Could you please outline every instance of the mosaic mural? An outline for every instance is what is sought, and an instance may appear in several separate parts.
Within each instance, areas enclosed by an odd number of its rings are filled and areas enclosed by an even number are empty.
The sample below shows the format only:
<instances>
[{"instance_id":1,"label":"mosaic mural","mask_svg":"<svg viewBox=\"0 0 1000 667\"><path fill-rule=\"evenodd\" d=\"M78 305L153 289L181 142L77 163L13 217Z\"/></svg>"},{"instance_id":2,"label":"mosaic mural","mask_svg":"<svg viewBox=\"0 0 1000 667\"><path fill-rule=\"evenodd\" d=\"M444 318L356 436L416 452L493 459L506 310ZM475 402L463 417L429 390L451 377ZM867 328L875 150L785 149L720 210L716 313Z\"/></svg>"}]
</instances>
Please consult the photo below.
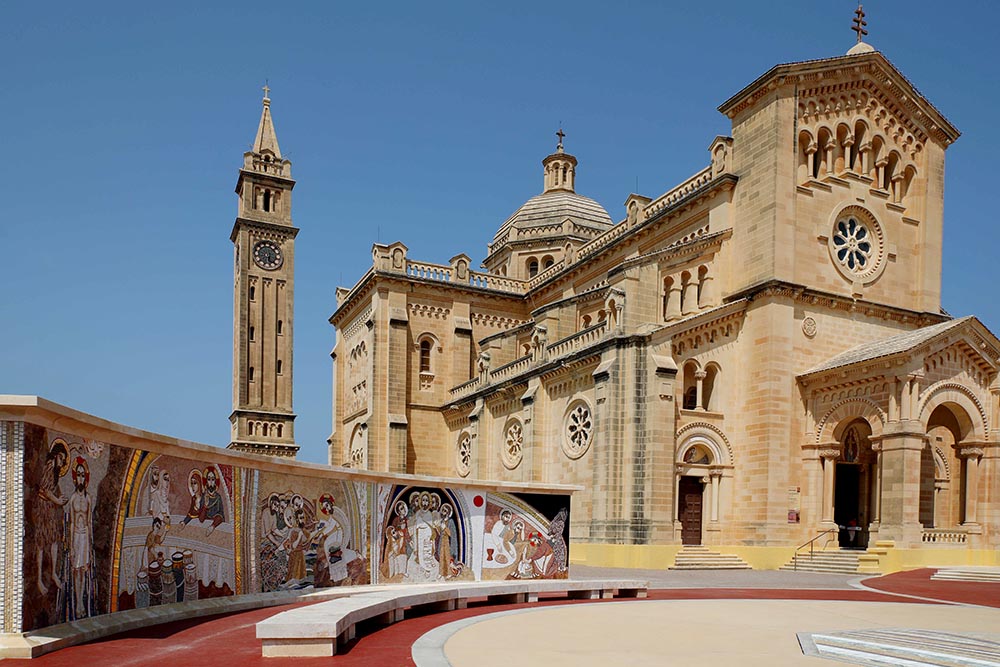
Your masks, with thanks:
<instances>
[{"instance_id":1,"label":"mosaic mural","mask_svg":"<svg viewBox=\"0 0 1000 667\"><path fill-rule=\"evenodd\" d=\"M191 450L191 458L130 448L24 424L23 493L24 526L21 609L22 632L105 613L239 594L387 582L418 583L485 579L560 578L566 576L569 496L486 492L482 490L365 482L335 476L303 476L230 465L202 450Z\"/></svg>"}]
</instances>

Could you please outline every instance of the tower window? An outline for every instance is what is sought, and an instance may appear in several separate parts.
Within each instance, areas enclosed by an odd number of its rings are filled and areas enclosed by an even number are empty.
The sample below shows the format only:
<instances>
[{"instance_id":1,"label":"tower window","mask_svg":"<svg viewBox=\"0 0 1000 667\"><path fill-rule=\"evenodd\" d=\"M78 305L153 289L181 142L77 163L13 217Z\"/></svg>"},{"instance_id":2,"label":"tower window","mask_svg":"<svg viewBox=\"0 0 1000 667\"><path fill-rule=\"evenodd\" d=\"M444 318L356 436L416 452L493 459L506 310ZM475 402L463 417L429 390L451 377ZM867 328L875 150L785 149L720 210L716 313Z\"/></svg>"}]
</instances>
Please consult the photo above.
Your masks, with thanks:
<instances>
[{"instance_id":1,"label":"tower window","mask_svg":"<svg viewBox=\"0 0 1000 667\"><path fill-rule=\"evenodd\" d=\"M276 334L281 335L282 333L283 321L281 320L277 320Z\"/></svg>"},{"instance_id":2,"label":"tower window","mask_svg":"<svg viewBox=\"0 0 1000 667\"><path fill-rule=\"evenodd\" d=\"M277 360L276 365L276 372L279 374L283 373L282 372L282 362L281 360Z\"/></svg>"},{"instance_id":3,"label":"tower window","mask_svg":"<svg viewBox=\"0 0 1000 667\"><path fill-rule=\"evenodd\" d=\"M420 373L429 373L431 370L431 350L432 344L430 340L424 339L420 344Z\"/></svg>"},{"instance_id":4,"label":"tower window","mask_svg":"<svg viewBox=\"0 0 1000 667\"><path fill-rule=\"evenodd\" d=\"M279 424L278 423L277 430L277 437L281 438L282 436L283 438L283 425Z\"/></svg>"},{"instance_id":5,"label":"tower window","mask_svg":"<svg viewBox=\"0 0 1000 667\"><path fill-rule=\"evenodd\" d=\"M537 259L531 259L528 263L528 271L529 279L537 275L539 271L539 263Z\"/></svg>"},{"instance_id":6,"label":"tower window","mask_svg":"<svg viewBox=\"0 0 1000 667\"><path fill-rule=\"evenodd\" d=\"M253 326L249 327L249 339L252 343L255 339L255 329Z\"/></svg>"},{"instance_id":7,"label":"tower window","mask_svg":"<svg viewBox=\"0 0 1000 667\"><path fill-rule=\"evenodd\" d=\"M255 287L250 285L249 290L249 300L253 301L254 299L255 301Z\"/></svg>"},{"instance_id":8,"label":"tower window","mask_svg":"<svg viewBox=\"0 0 1000 667\"><path fill-rule=\"evenodd\" d=\"M250 382L254 382L254 367L249 367L248 372L248 377Z\"/></svg>"},{"instance_id":9,"label":"tower window","mask_svg":"<svg viewBox=\"0 0 1000 667\"><path fill-rule=\"evenodd\" d=\"M270 190L264 190L263 205L263 210L266 212L271 212L271 207L272 195Z\"/></svg>"}]
</instances>

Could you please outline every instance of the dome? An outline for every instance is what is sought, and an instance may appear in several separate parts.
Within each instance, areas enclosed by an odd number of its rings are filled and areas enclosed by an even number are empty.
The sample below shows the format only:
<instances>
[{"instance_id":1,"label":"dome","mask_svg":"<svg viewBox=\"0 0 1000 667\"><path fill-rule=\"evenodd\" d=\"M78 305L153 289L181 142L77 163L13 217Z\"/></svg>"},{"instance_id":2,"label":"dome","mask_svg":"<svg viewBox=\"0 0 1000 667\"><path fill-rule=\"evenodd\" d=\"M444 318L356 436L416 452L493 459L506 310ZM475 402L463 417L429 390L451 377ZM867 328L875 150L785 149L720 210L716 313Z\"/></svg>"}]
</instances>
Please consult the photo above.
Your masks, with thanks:
<instances>
[{"instance_id":1,"label":"dome","mask_svg":"<svg viewBox=\"0 0 1000 667\"><path fill-rule=\"evenodd\" d=\"M868 53L876 51L872 46L862 41L858 41L847 53L847 55L855 55L864 53Z\"/></svg>"},{"instance_id":2,"label":"dome","mask_svg":"<svg viewBox=\"0 0 1000 667\"><path fill-rule=\"evenodd\" d=\"M577 225L594 231L590 235L582 230L586 236L595 236L607 230L614 224L607 211L595 200L568 190L553 190L534 196L526 202L501 226L490 245L491 252L508 239L512 230L516 232L513 236L522 236L526 234L533 236L528 230L535 229L538 236L563 236L562 224L568 217ZM560 225L559 229L552 229L548 232L543 228Z\"/></svg>"}]
</instances>

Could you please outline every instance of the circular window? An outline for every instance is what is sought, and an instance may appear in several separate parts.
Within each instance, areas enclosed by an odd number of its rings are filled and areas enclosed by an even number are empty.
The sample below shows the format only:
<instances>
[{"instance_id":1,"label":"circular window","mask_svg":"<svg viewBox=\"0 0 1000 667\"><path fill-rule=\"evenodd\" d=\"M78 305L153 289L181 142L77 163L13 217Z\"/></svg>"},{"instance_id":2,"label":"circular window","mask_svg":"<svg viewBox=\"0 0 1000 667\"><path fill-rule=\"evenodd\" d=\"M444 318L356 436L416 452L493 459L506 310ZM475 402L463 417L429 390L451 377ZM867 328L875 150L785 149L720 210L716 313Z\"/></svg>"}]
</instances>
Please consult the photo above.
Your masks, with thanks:
<instances>
[{"instance_id":1,"label":"circular window","mask_svg":"<svg viewBox=\"0 0 1000 667\"><path fill-rule=\"evenodd\" d=\"M459 439L456 454L456 468L457 472L461 477L465 477L469 475L471 471L471 436L467 433L463 433Z\"/></svg>"},{"instance_id":2,"label":"circular window","mask_svg":"<svg viewBox=\"0 0 1000 667\"><path fill-rule=\"evenodd\" d=\"M847 279L864 283L873 282L880 274L884 267L885 246L883 230L872 214L860 206L849 206L841 211L834 221L828 243L831 258L840 273Z\"/></svg>"},{"instance_id":3,"label":"circular window","mask_svg":"<svg viewBox=\"0 0 1000 667\"><path fill-rule=\"evenodd\" d=\"M593 434L593 420L589 406L584 401L577 401L571 405L565 418L563 448L566 455L573 459L581 458L587 451L591 443Z\"/></svg>"},{"instance_id":4,"label":"circular window","mask_svg":"<svg viewBox=\"0 0 1000 667\"><path fill-rule=\"evenodd\" d=\"M523 446L524 440L522 424L517 420L511 420L506 427L503 447L502 452L502 460L505 466L509 469L514 469L519 465L523 457Z\"/></svg>"}]
</instances>

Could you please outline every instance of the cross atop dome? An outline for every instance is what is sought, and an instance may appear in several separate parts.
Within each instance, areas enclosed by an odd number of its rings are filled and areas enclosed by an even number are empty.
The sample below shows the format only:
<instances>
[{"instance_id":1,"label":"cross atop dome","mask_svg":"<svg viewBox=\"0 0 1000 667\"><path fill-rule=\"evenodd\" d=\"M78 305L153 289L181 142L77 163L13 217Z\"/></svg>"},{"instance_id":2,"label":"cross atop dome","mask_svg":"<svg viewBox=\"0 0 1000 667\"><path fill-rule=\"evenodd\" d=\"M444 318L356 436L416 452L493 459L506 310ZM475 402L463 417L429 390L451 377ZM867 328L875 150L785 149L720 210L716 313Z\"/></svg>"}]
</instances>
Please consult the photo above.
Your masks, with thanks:
<instances>
[{"instance_id":1,"label":"cross atop dome","mask_svg":"<svg viewBox=\"0 0 1000 667\"><path fill-rule=\"evenodd\" d=\"M557 152L561 153L564 151L563 144L563 140L566 135L563 131L560 124L559 129L556 134L559 139L557 146Z\"/></svg>"},{"instance_id":2,"label":"cross atop dome","mask_svg":"<svg viewBox=\"0 0 1000 667\"><path fill-rule=\"evenodd\" d=\"M858 8L854 11L855 17L852 21L853 25L851 29L857 33L857 41L847 53L847 55L854 55L876 51L873 47L867 43L863 41L863 37L868 35L868 31L864 28L867 24L862 4L859 2Z\"/></svg>"},{"instance_id":3,"label":"cross atop dome","mask_svg":"<svg viewBox=\"0 0 1000 667\"><path fill-rule=\"evenodd\" d=\"M868 23L864 20L865 14L863 6L860 2L855 12L855 17L853 20L853 25L852 30L857 33L857 42L860 43L863 41L863 36L868 36L868 31L864 28Z\"/></svg>"}]
</instances>

